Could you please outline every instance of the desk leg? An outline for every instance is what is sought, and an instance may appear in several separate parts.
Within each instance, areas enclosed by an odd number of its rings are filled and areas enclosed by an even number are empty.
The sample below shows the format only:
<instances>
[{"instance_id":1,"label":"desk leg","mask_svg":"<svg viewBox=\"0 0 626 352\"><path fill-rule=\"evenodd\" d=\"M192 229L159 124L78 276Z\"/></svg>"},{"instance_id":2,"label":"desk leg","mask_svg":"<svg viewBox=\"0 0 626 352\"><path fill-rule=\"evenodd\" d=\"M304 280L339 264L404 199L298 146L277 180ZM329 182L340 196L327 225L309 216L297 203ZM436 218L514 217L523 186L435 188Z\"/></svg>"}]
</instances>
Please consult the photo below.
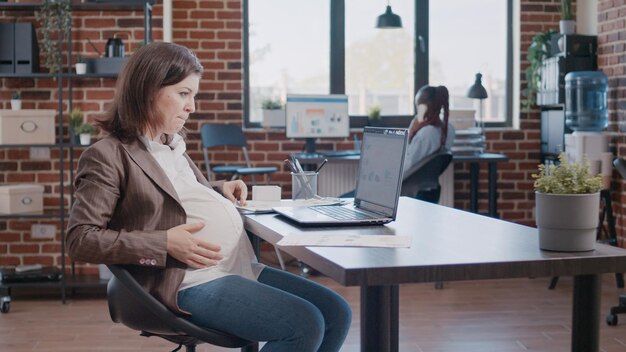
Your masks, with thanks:
<instances>
[{"instance_id":1,"label":"desk leg","mask_svg":"<svg viewBox=\"0 0 626 352\"><path fill-rule=\"evenodd\" d=\"M497 191L497 162L492 162L488 164L488 175L489 181L488 179L489 189L488 193L489 195L489 215L495 218L499 218L497 210L497 197L498 199Z\"/></svg>"},{"instance_id":2,"label":"desk leg","mask_svg":"<svg viewBox=\"0 0 626 352\"><path fill-rule=\"evenodd\" d=\"M361 352L369 352L373 351L382 352L399 352L399 288L396 284L392 286L361 286L361 316L360 320L361 334Z\"/></svg>"},{"instance_id":3,"label":"desk leg","mask_svg":"<svg viewBox=\"0 0 626 352\"><path fill-rule=\"evenodd\" d=\"M580 275L574 277L573 305L572 324L572 339L571 352L597 352L599 349L599 338L601 279L601 275Z\"/></svg>"},{"instance_id":4,"label":"desk leg","mask_svg":"<svg viewBox=\"0 0 626 352\"><path fill-rule=\"evenodd\" d=\"M470 165L470 211L478 214L478 187L479 165L477 162L471 162Z\"/></svg>"}]
</instances>

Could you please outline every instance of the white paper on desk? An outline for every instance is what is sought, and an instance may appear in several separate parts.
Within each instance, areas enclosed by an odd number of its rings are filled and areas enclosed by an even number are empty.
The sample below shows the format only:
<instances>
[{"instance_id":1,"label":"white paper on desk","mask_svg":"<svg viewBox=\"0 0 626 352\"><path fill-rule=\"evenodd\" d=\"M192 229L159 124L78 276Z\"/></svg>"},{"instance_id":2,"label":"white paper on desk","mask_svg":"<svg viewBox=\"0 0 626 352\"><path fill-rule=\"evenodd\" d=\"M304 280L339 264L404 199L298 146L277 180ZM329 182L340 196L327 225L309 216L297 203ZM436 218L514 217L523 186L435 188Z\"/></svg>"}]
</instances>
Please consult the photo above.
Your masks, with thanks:
<instances>
[{"instance_id":1,"label":"white paper on desk","mask_svg":"<svg viewBox=\"0 0 626 352\"><path fill-rule=\"evenodd\" d=\"M349 247L372 247L395 248L410 247L412 238L408 236L371 235L351 235L329 234L291 234L283 237L277 244L280 246L326 246Z\"/></svg>"},{"instance_id":2,"label":"white paper on desk","mask_svg":"<svg viewBox=\"0 0 626 352\"><path fill-rule=\"evenodd\" d=\"M326 205L330 205L337 204L343 202L338 198L329 198L327 199L320 199L298 200L288 200L288 199L273 201L247 201L245 206L237 206L238 209L243 212L262 213L269 213L273 212L272 208L277 207L298 207L303 206Z\"/></svg>"}]
</instances>

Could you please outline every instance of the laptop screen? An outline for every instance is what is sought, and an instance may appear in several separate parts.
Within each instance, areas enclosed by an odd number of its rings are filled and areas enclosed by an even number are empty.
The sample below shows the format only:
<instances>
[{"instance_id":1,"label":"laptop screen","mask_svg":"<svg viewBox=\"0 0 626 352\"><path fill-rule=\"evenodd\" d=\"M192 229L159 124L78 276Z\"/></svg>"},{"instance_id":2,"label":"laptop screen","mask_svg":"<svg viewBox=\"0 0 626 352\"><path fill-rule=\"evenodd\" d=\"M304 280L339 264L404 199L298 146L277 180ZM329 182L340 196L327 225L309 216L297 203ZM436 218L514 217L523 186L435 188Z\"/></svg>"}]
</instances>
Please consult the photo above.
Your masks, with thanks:
<instances>
[{"instance_id":1,"label":"laptop screen","mask_svg":"<svg viewBox=\"0 0 626 352\"><path fill-rule=\"evenodd\" d=\"M408 133L407 129L391 128L381 128L365 127L362 143L358 177L355 195L355 205L389 216L394 218L400 192L403 165Z\"/></svg>"}]
</instances>

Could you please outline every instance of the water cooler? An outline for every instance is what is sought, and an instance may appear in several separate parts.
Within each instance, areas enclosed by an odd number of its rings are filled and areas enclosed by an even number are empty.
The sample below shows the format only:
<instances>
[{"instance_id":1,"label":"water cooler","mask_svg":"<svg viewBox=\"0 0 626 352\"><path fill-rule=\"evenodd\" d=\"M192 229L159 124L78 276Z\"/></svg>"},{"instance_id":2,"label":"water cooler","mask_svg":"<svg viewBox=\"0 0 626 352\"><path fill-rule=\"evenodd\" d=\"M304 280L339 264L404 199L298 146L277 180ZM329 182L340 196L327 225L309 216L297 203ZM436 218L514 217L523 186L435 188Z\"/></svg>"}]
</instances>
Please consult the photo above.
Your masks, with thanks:
<instances>
[{"instance_id":1,"label":"water cooler","mask_svg":"<svg viewBox=\"0 0 626 352\"><path fill-rule=\"evenodd\" d=\"M607 93L608 85L608 77L600 71L579 71L568 73L565 77L565 125L574 132L565 135L565 152L569 162L581 162L585 159L588 161L593 174L602 174L605 185L604 189L609 187L612 170L612 155L609 151L609 139L607 134L602 132L608 125Z\"/></svg>"}]
</instances>

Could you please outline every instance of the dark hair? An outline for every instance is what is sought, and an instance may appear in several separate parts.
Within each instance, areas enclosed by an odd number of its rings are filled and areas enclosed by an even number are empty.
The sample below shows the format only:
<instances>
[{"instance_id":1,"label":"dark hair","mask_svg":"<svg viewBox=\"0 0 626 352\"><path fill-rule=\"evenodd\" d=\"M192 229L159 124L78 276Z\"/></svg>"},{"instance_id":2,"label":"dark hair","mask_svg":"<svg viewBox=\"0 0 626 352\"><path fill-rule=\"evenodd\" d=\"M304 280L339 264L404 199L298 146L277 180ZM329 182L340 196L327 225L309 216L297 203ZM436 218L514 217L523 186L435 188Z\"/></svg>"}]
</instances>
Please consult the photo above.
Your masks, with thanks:
<instances>
[{"instance_id":1,"label":"dark hair","mask_svg":"<svg viewBox=\"0 0 626 352\"><path fill-rule=\"evenodd\" d=\"M163 42L153 42L141 48L131 56L122 71L117 81L115 95L104 119L98 122L102 129L124 141L131 139L144 134L146 130L155 130L163 126L162 117L158 115L154 107L154 100L160 88L179 83L191 74L202 75L203 68L198 59L188 48L175 44Z\"/></svg>"},{"instance_id":2,"label":"dark hair","mask_svg":"<svg viewBox=\"0 0 626 352\"><path fill-rule=\"evenodd\" d=\"M413 131L410 131L410 139L424 126L431 125L441 128L441 148L445 145L447 137L449 112L449 92L445 86L439 86L435 87L429 85L421 87L416 95L416 105L421 104L427 104L427 109L423 121L416 125L417 128ZM440 116L443 109L443 122Z\"/></svg>"}]
</instances>

